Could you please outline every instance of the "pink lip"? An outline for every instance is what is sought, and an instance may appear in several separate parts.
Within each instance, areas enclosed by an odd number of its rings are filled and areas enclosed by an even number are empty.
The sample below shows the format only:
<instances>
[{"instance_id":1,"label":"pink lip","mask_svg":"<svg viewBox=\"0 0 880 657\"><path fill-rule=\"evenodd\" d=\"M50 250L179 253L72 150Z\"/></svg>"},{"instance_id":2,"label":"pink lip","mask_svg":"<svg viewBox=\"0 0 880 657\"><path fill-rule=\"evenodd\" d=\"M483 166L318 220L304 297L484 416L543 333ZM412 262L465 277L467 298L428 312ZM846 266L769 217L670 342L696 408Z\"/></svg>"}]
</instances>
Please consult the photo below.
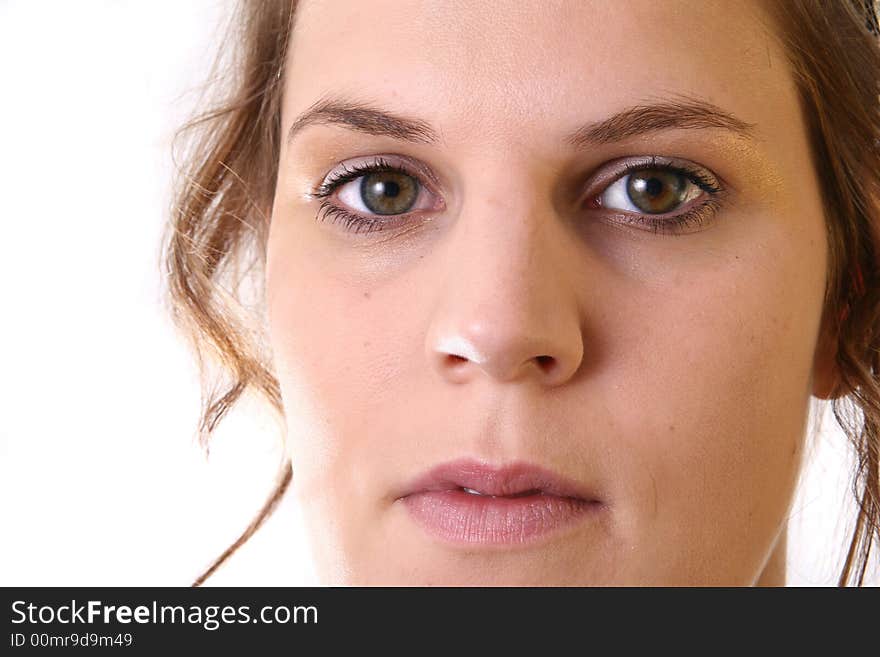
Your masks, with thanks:
<instances>
[{"instance_id":1,"label":"pink lip","mask_svg":"<svg viewBox=\"0 0 880 657\"><path fill-rule=\"evenodd\" d=\"M497 468L472 460L465 459L439 465L409 484L400 498L415 521L430 534L452 543L497 545L527 543L563 527L592 516L604 506L590 491L546 469L520 462ZM465 488L478 491L481 495L465 492Z\"/></svg>"}]
</instances>

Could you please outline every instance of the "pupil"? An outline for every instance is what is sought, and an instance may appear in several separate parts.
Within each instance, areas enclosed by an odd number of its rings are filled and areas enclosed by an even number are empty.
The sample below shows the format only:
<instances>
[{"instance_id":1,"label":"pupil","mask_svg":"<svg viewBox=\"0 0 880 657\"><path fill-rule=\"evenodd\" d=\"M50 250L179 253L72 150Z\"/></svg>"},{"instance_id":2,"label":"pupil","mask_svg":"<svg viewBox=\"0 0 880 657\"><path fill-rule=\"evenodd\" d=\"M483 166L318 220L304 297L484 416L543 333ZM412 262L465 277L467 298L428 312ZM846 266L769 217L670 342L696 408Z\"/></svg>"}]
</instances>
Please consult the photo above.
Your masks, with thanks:
<instances>
[{"instance_id":1,"label":"pupil","mask_svg":"<svg viewBox=\"0 0 880 657\"><path fill-rule=\"evenodd\" d=\"M663 184L658 178L654 177L655 178L651 178L646 182L645 189L648 195L653 196L660 194L663 188Z\"/></svg>"}]
</instances>

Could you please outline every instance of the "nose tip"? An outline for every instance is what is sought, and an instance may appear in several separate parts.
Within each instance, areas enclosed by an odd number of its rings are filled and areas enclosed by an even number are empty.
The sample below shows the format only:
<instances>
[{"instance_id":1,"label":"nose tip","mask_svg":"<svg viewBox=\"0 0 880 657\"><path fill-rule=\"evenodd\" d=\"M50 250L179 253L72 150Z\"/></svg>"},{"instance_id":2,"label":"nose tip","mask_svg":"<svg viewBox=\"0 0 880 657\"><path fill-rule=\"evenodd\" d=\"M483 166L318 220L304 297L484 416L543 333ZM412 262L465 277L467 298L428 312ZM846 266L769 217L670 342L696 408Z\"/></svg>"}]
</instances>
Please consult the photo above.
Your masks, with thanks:
<instances>
[{"instance_id":1,"label":"nose tip","mask_svg":"<svg viewBox=\"0 0 880 657\"><path fill-rule=\"evenodd\" d=\"M437 340L432 356L436 366L446 379L459 383L469 380L481 372L499 382L511 382L530 377L544 385L557 385L571 377L578 367L582 359L582 346L580 341L557 341L556 345L551 345L547 339L536 339L523 336L478 330L471 330L443 336ZM568 345L581 345L578 349Z\"/></svg>"}]
</instances>

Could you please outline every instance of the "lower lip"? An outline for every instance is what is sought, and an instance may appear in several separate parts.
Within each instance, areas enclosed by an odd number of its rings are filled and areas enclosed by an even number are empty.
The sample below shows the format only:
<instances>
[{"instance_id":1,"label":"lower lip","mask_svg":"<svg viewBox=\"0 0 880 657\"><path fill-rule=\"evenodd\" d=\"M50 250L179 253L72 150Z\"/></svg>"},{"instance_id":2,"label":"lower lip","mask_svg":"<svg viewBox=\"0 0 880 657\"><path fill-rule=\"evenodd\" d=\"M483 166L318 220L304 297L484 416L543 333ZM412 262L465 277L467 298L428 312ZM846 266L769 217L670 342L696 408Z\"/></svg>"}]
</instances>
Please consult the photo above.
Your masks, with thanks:
<instances>
[{"instance_id":1,"label":"lower lip","mask_svg":"<svg viewBox=\"0 0 880 657\"><path fill-rule=\"evenodd\" d=\"M600 502L560 496L541 494L512 497L474 495L461 490L443 490L417 493L406 496L403 501L414 520L432 535L449 542L461 544L509 545L529 543L593 515L601 506Z\"/></svg>"}]
</instances>

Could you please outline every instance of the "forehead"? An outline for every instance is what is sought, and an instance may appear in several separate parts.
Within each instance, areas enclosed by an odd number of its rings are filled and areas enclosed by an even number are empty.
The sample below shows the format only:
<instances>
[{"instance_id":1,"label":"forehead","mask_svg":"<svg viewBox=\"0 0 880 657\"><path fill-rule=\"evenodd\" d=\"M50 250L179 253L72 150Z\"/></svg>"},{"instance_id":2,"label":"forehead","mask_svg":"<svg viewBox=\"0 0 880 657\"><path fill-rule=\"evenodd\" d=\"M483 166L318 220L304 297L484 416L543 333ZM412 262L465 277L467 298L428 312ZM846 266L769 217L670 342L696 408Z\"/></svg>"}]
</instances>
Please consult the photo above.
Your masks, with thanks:
<instances>
[{"instance_id":1,"label":"forehead","mask_svg":"<svg viewBox=\"0 0 880 657\"><path fill-rule=\"evenodd\" d=\"M772 133L773 112L779 113L780 99L792 83L759 4L750 0L628 0L624 3L610 0L497 0L493 2L450 0L302 0L299 4L287 60L284 111L287 118L300 112L324 94L340 94L360 100L380 101L383 106L417 116L440 128L445 137L523 140L555 127L603 119L613 110L682 93L707 100Z\"/></svg>"}]
</instances>

